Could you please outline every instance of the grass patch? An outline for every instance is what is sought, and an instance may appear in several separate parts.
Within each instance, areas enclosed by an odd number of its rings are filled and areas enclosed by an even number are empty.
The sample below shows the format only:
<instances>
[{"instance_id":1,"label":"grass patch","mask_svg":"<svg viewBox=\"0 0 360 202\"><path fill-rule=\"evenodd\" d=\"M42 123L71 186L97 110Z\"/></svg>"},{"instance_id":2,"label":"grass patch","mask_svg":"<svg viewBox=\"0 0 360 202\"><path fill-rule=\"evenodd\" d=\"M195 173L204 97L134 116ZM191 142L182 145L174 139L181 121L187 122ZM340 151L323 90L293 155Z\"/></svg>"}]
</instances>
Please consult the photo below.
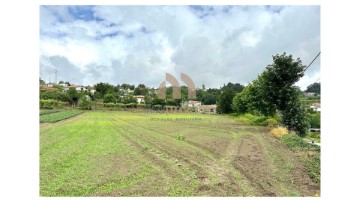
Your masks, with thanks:
<instances>
[{"instance_id":1,"label":"grass patch","mask_svg":"<svg viewBox=\"0 0 360 202\"><path fill-rule=\"evenodd\" d=\"M320 165L320 146L308 143L300 137L296 135L286 135L280 138L281 142L288 146L291 149L297 153L300 158L300 159L304 164L305 165L310 176L315 182L320 183L320 176L321 172Z\"/></svg>"},{"instance_id":2,"label":"grass patch","mask_svg":"<svg viewBox=\"0 0 360 202\"><path fill-rule=\"evenodd\" d=\"M40 122L43 123L47 122L48 123L52 123L67 119L73 117L82 113L83 113L83 111L77 110L65 110L67 111L63 111L56 113L52 113L40 116Z\"/></svg>"}]
</instances>

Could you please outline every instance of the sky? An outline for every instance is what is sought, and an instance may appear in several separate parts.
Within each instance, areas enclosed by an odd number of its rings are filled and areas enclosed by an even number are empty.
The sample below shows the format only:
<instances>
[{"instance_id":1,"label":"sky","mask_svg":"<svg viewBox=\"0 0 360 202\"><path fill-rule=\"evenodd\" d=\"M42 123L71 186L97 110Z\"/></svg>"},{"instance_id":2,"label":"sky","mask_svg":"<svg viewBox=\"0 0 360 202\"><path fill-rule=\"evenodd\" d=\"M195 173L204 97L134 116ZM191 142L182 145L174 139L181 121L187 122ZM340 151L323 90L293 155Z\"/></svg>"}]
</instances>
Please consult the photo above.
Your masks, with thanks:
<instances>
[{"instance_id":1,"label":"sky","mask_svg":"<svg viewBox=\"0 0 360 202\"><path fill-rule=\"evenodd\" d=\"M229 82L247 84L254 80L272 61L272 55L281 54L285 52L301 59L304 65L308 65L320 51L320 6L40 6L40 53L39 57L40 77L47 82L55 80L55 72L57 72L57 81L68 81L76 84L91 85L101 82L116 84L128 83L137 85L141 83L151 87L158 87L165 79L165 74L169 73L175 76L182 84L180 77L181 73L185 73L191 77L197 87L218 88ZM320 82L320 56L306 72L304 76L296 85L305 90L307 86L315 82Z\"/></svg>"}]
</instances>

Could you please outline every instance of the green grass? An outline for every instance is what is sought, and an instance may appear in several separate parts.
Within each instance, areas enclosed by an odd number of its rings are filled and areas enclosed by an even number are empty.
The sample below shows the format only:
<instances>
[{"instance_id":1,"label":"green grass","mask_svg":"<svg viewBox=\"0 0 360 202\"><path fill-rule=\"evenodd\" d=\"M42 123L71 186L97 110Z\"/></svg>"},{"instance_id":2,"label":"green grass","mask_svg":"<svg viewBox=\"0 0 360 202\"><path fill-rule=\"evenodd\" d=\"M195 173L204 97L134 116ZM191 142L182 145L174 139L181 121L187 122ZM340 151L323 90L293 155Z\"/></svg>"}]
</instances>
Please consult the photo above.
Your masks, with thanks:
<instances>
[{"instance_id":1,"label":"green grass","mask_svg":"<svg viewBox=\"0 0 360 202\"><path fill-rule=\"evenodd\" d=\"M56 122L73 117L82 113L84 112L80 110L66 110L59 112L55 113L51 113L43 115L40 116L40 123L46 123L44 122L52 123Z\"/></svg>"},{"instance_id":2,"label":"green grass","mask_svg":"<svg viewBox=\"0 0 360 202\"><path fill-rule=\"evenodd\" d=\"M320 182L320 176L321 172L320 165L320 146L308 143L303 139L299 137L296 135L286 135L281 138L281 142L282 142L288 146L294 151L298 153L301 160L305 165L310 175L314 180L316 182Z\"/></svg>"},{"instance_id":3,"label":"green grass","mask_svg":"<svg viewBox=\"0 0 360 202\"><path fill-rule=\"evenodd\" d=\"M60 110L56 109L52 109L48 110L40 110L40 116L44 115L49 114L60 112Z\"/></svg>"},{"instance_id":4,"label":"green grass","mask_svg":"<svg viewBox=\"0 0 360 202\"><path fill-rule=\"evenodd\" d=\"M265 196L271 193L277 196L287 196L312 195L305 186L292 185L291 181L298 173L294 166L298 163L293 152L277 143L275 138L269 137L263 127L245 125L234 121L231 117L219 115L183 114L168 114L116 111L87 111L71 121L59 122L42 125L40 129L40 196L47 196ZM316 189L311 192L317 193ZM310 176L301 176L305 178Z\"/></svg>"}]
</instances>

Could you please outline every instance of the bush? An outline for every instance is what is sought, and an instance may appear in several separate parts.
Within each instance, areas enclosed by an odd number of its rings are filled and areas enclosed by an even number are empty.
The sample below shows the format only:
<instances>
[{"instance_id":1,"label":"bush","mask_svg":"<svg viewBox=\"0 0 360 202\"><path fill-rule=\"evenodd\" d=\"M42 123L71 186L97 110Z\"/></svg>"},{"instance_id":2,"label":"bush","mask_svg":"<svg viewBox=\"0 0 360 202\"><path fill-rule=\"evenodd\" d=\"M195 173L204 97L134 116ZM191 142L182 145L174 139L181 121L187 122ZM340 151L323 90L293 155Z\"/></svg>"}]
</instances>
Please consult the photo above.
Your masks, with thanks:
<instances>
[{"instance_id":1,"label":"bush","mask_svg":"<svg viewBox=\"0 0 360 202\"><path fill-rule=\"evenodd\" d=\"M270 134L277 138L280 138L285 135L289 134L288 130L286 128L282 127L277 127L279 128L275 128L271 130Z\"/></svg>"},{"instance_id":2,"label":"bush","mask_svg":"<svg viewBox=\"0 0 360 202\"><path fill-rule=\"evenodd\" d=\"M114 108L116 106L115 103L103 103L104 107L107 108Z\"/></svg>"},{"instance_id":3,"label":"bush","mask_svg":"<svg viewBox=\"0 0 360 202\"><path fill-rule=\"evenodd\" d=\"M65 104L67 103L56 100L53 100L49 99L51 100L40 100L40 108L45 109L49 109L60 108L64 106L65 106Z\"/></svg>"},{"instance_id":4,"label":"bush","mask_svg":"<svg viewBox=\"0 0 360 202\"><path fill-rule=\"evenodd\" d=\"M257 126L267 126L274 127L278 125L278 121L274 118L273 117L259 116L253 115L249 113L245 113L247 114L240 115L236 120L240 121L246 124Z\"/></svg>"},{"instance_id":5,"label":"bush","mask_svg":"<svg viewBox=\"0 0 360 202\"><path fill-rule=\"evenodd\" d=\"M271 127L274 127L278 125L278 121L274 118L269 118L266 120L267 126Z\"/></svg>"},{"instance_id":6,"label":"bush","mask_svg":"<svg viewBox=\"0 0 360 202\"><path fill-rule=\"evenodd\" d=\"M83 109L87 110L91 110L91 108L92 102L86 98L84 97L82 98L81 99L80 108Z\"/></svg>"},{"instance_id":7,"label":"bush","mask_svg":"<svg viewBox=\"0 0 360 202\"><path fill-rule=\"evenodd\" d=\"M116 103L116 99L114 95L112 94L107 94L105 95L104 96L104 103Z\"/></svg>"},{"instance_id":8,"label":"bush","mask_svg":"<svg viewBox=\"0 0 360 202\"><path fill-rule=\"evenodd\" d=\"M321 113L316 113L314 114L310 114L309 117L310 127L313 128L319 128L321 127L320 114Z\"/></svg>"}]
</instances>

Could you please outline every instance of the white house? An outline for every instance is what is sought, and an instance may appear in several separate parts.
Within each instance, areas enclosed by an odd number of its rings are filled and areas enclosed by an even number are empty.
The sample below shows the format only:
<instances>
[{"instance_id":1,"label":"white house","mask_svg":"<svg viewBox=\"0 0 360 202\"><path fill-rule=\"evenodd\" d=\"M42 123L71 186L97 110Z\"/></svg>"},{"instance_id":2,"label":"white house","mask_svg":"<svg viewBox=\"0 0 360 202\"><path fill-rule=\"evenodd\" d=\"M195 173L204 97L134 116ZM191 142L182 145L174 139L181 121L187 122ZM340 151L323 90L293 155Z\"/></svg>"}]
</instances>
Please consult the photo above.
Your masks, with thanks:
<instances>
[{"instance_id":1,"label":"white house","mask_svg":"<svg viewBox=\"0 0 360 202\"><path fill-rule=\"evenodd\" d=\"M201 113L216 114L216 105L201 105L197 107L197 112Z\"/></svg>"},{"instance_id":2,"label":"white house","mask_svg":"<svg viewBox=\"0 0 360 202\"><path fill-rule=\"evenodd\" d=\"M321 103L314 103L310 106L310 110L311 109L314 111L320 112L321 111L320 104Z\"/></svg>"},{"instance_id":3,"label":"white house","mask_svg":"<svg viewBox=\"0 0 360 202\"><path fill-rule=\"evenodd\" d=\"M199 101L190 100L188 101L183 103L183 107L197 107L201 106L201 102Z\"/></svg>"},{"instance_id":4,"label":"white house","mask_svg":"<svg viewBox=\"0 0 360 202\"><path fill-rule=\"evenodd\" d=\"M145 102L144 98L146 97L142 95L136 95L138 96L134 96L137 100L138 105L140 103L144 103Z\"/></svg>"}]
</instances>

